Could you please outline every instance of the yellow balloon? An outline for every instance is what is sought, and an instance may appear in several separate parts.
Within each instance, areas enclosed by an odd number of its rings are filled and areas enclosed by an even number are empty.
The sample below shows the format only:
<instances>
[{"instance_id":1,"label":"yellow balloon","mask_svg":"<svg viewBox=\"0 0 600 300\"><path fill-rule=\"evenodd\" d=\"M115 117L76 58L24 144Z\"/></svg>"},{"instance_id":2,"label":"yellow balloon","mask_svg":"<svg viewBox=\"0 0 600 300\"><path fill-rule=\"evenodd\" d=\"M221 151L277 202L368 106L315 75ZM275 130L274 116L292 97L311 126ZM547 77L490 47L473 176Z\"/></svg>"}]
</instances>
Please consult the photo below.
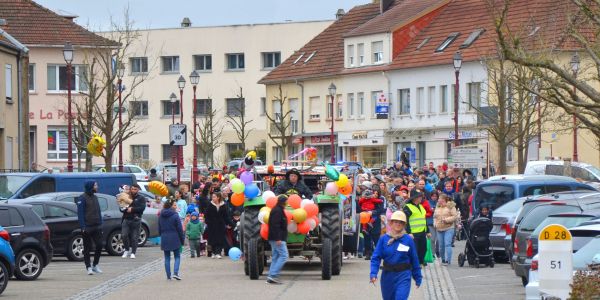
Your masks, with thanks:
<instances>
[{"instance_id":1,"label":"yellow balloon","mask_svg":"<svg viewBox=\"0 0 600 300\"><path fill-rule=\"evenodd\" d=\"M305 209L301 208L297 208L299 209L295 209L292 213L293 217L293 220L297 223L301 223L305 221L307 217L307 213Z\"/></svg>"},{"instance_id":2,"label":"yellow balloon","mask_svg":"<svg viewBox=\"0 0 600 300\"><path fill-rule=\"evenodd\" d=\"M348 177L344 174L340 174L339 177L340 178L336 181L336 185L340 188L342 188L346 186L349 182L349 181Z\"/></svg>"},{"instance_id":3,"label":"yellow balloon","mask_svg":"<svg viewBox=\"0 0 600 300\"><path fill-rule=\"evenodd\" d=\"M263 218L263 220L265 224L269 224L269 221L270 213L266 213Z\"/></svg>"},{"instance_id":4,"label":"yellow balloon","mask_svg":"<svg viewBox=\"0 0 600 300\"><path fill-rule=\"evenodd\" d=\"M271 209L269 207L265 206L261 208L259 212L263 212L264 211L268 214L270 213Z\"/></svg>"}]
</instances>

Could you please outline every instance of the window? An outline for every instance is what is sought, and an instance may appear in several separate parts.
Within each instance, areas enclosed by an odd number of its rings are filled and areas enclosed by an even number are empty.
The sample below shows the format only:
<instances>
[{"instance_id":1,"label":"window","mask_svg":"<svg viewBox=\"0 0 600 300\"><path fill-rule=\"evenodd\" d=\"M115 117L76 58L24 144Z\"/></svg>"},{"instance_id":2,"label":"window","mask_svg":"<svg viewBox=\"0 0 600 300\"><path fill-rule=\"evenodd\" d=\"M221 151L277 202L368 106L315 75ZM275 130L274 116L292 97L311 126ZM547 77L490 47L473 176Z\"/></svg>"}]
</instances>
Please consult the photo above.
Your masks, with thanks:
<instances>
[{"instance_id":1,"label":"window","mask_svg":"<svg viewBox=\"0 0 600 300\"><path fill-rule=\"evenodd\" d=\"M35 64L29 64L28 69L28 88L30 92L34 92L36 87L35 76Z\"/></svg>"},{"instance_id":2,"label":"window","mask_svg":"<svg viewBox=\"0 0 600 300\"><path fill-rule=\"evenodd\" d=\"M320 118L320 109L321 111L320 102L320 97L310 97L309 100L310 108L310 113L309 120L319 120Z\"/></svg>"},{"instance_id":3,"label":"window","mask_svg":"<svg viewBox=\"0 0 600 300\"><path fill-rule=\"evenodd\" d=\"M131 145L131 158L130 158L132 161L140 159L147 160L149 159L149 145Z\"/></svg>"},{"instance_id":4,"label":"window","mask_svg":"<svg viewBox=\"0 0 600 300\"><path fill-rule=\"evenodd\" d=\"M336 114L336 118L340 118L339 119L343 118L343 100L341 96L342 95L337 95L336 99L337 99L336 105L337 103Z\"/></svg>"},{"instance_id":5,"label":"window","mask_svg":"<svg viewBox=\"0 0 600 300\"><path fill-rule=\"evenodd\" d=\"M162 68L162 72L165 73L179 73L179 56L163 56L162 58L161 56Z\"/></svg>"},{"instance_id":6,"label":"window","mask_svg":"<svg viewBox=\"0 0 600 300\"><path fill-rule=\"evenodd\" d=\"M432 86L428 88L428 110L429 114L435 114L437 105L436 106L435 90L435 86Z\"/></svg>"},{"instance_id":7,"label":"window","mask_svg":"<svg viewBox=\"0 0 600 300\"><path fill-rule=\"evenodd\" d=\"M304 63L307 63L309 61L316 55L317 51L313 51L305 60Z\"/></svg>"},{"instance_id":8,"label":"window","mask_svg":"<svg viewBox=\"0 0 600 300\"><path fill-rule=\"evenodd\" d=\"M163 100L161 101L162 109L162 116L164 117L168 117L173 115L173 114L178 116L180 112L180 107L179 100L178 100L173 103L172 104L170 100Z\"/></svg>"},{"instance_id":9,"label":"window","mask_svg":"<svg viewBox=\"0 0 600 300\"><path fill-rule=\"evenodd\" d=\"M273 100L271 104L272 104L272 110L274 117L275 122L279 123L280 122L282 121L282 104L280 100Z\"/></svg>"},{"instance_id":10,"label":"window","mask_svg":"<svg viewBox=\"0 0 600 300\"><path fill-rule=\"evenodd\" d=\"M67 65L47 65L47 77L48 91L52 91L56 92L61 91L67 91L68 87L67 72ZM72 71L70 80L70 87L72 91L88 91L87 81L86 83L87 75L87 67L82 65L72 65Z\"/></svg>"},{"instance_id":11,"label":"window","mask_svg":"<svg viewBox=\"0 0 600 300\"><path fill-rule=\"evenodd\" d=\"M383 91L374 91L372 92L371 93L371 115L372 117L376 117L376 107L379 96L382 92Z\"/></svg>"},{"instance_id":12,"label":"window","mask_svg":"<svg viewBox=\"0 0 600 300\"><path fill-rule=\"evenodd\" d=\"M450 112L454 112L455 108L455 102L454 100L456 92L456 85L452 83L450 93L451 95L449 103L450 103L449 108L450 106Z\"/></svg>"},{"instance_id":13,"label":"window","mask_svg":"<svg viewBox=\"0 0 600 300\"><path fill-rule=\"evenodd\" d=\"M348 113L348 118L353 118L355 114L354 101L354 93L350 93L347 95Z\"/></svg>"},{"instance_id":14,"label":"window","mask_svg":"<svg viewBox=\"0 0 600 300\"><path fill-rule=\"evenodd\" d=\"M360 117L364 117L365 113L364 100L364 93L360 92L361 93L357 93L358 103L358 114Z\"/></svg>"},{"instance_id":15,"label":"window","mask_svg":"<svg viewBox=\"0 0 600 300\"><path fill-rule=\"evenodd\" d=\"M441 52L445 50L459 35L461 33L452 33L436 48L435 52Z\"/></svg>"},{"instance_id":16,"label":"window","mask_svg":"<svg viewBox=\"0 0 600 300\"><path fill-rule=\"evenodd\" d=\"M373 61L374 64L381 63L383 62L383 42L381 41L377 41L379 42L374 42L372 43Z\"/></svg>"},{"instance_id":17,"label":"window","mask_svg":"<svg viewBox=\"0 0 600 300\"><path fill-rule=\"evenodd\" d=\"M328 95L326 96L327 102L327 119L331 119L332 117L333 112L333 108L332 103L333 105L332 97Z\"/></svg>"},{"instance_id":18,"label":"window","mask_svg":"<svg viewBox=\"0 0 600 300\"><path fill-rule=\"evenodd\" d=\"M212 111L212 99L197 99L196 106L196 116L208 116Z\"/></svg>"},{"instance_id":19,"label":"window","mask_svg":"<svg viewBox=\"0 0 600 300\"><path fill-rule=\"evenodd\" d=\"M447 85L444 85L440 86L440 111L441 113L445 113L448 112L447 101L448 103L448 87Z\"/></svg>"},{"instance_id":20,"label":"window","mask_svg":"<svg viewBox=\"0 0 600 300\"><path fill-rule=\"evenodd\" d=\"M51 160L62 159L68 159L68 153L67 151L68 147L68 137L67 128L57 128L53 129L49 129L47 133L47 144L48 146L47 159ZM76 159L77 153L76 148L77 147L73 146L73 159Z\"/></svg>"},{"instance_id":21,"label":"window","mask_svg":"<svg viewBox=\"0 0 600 300\"><path fill-rule=\"evenodd\" d=\"M281 56L280 52L263 52L262 55L263 69L271 69L276 67L280 65L281 61Z\"/></svg>"},{"instance_id":22,"label":"window","mask_svg":"<svg viewBox=\"0 0 600 300\"><path fill-rule=\"evenodd\" d=\"M32 209L36 215L37 215L42 219L46 218L44 210L44 206L40 204L31 204L32 208Z\"/></svg>"},{"instance_id":23,"label":"window","mask_svg":"<svg viewBox=\"0 0 600 300\"><path fill-rule=\"evenodd\" d=\"M305 54L305 52L302 52L296 59L293 63L294 65L299 61L300 61Z\"/></svg>"},{"instance_id":24,"label":"window","mask_svg":"<svg viewBox=\"0 0 600 300\"><path fill-rule=\"evenodd\" d=\"M23 218L21 214L19 213L17 209L13 208L9 208L9 213L10 225L13 226L23 226L24 224Z\"/></svg>"},{"instance_id":25,"label":"window","mask_svg":"<svg viewBox=\"0 0 600 300\"><path fill-rule=\"evenodd\" d=\"M52 205L48 205L47 207L48 213L46 216L47 219L53 218L57 218L72 217L77 216L77 213L71 210L61 207Z\"/></svg>"},{"instance_id":26,"label":"window","mask_svg":"<svg viewBox=\"0 0 600 300\"><path fill-rule=\"evenodd\" d=\"M230 154L236 151L242 151L246 150L242 148L242 144L240 143L228 143L226 144L227 150L227 152ZM233 158L232 156L231 158Z\"/></svg>"},{"instance_id":27,"label":"window","mask_svg":"<svg viewBox=\"0 0 600 300\"><path fill-rule=\"evenodd\" d=\"M398 91L398 97L399 101L398 112L399 115L409 115L410 113L410 89L401 89L399 90Z\"/></svg>"},{"instance_id":28,"label":"window","mask_svg":"<svg viewBox=\"0 0 600 300\"><path fill-rule=\"evenodd\" d=\"M176 147L168 144L163 144L161 145L162 149L162 161L165 162L170 162L173 160L172 159L176 153L175 151Z\"/></svg>"},{"instance_id":29,"label":"window","mask_svg":"<svg viewBox=\"0 0 600 300\"><path fill-rule=\"evenodd\" d=\"M229 98L231 99L226 99L226 114L229 116L241 116L244 112L244 98Z\"/></svg>"},{"instance_id":30,"label":"window","mask_svg":"<svg viewBox=\"0 0 600 300\"><path fill-rule=\"evenodd\" d=\"M5 81L6 101L8 102L12 102L12 65L6 63L5 68Z\"/></svg>"},{"instance_id":31,"label":"window","mask_svg":"<svg viewBox=\"0 0 600 300\"><path fill-rule=\"evenodd\" d=\"M147 73L148 73L148 58L146 57L132 57L131 59L130 57L131 72L132 74Z\"/></svg>"},{"instance_id":32,"label":"window","mask_svg":"<svg viewBox=\"0 0 600 300\"><path fill-rule=\"evenodd\" d=\"M347 49L348 65L348 66L353 67L354 65L354 45L348 45Z\"/></svg>"},{"instance_id":33,"label":"window","mask_svg":"<svg viewBox=\"0 0 600 300\"><path fill-rule=\"evenodd\" d=\"M426 44L430 41L431 37L429 37L425 38L417 47L416 50L419 50Z\"/></svg>"},{"instance_id":34,"label":"window","mask_svg":"<svg viewBox=\"0 0 600 300\"><path fill-rule=\"evenodd\" d=\"M212 69L212 56L210 55L195 55L193 56L194 66L194 70L199 71L211 71Z\"/></svg>"},{"instance_id":35,"label":"window","mask_svg":"<svg viewBox=\"0 0 600 300\"><path fill-rule=\"evenodd\" d=\"M132 114L135 117L147 117L148 115L148 101L130 101L130 105Z\"/></svg>"},{"instance_id":36,"label":"window","mask_svg":"<svg viewBox=\"0 0 600 300\"><path fill-rule=\"evenodd\" d=\"M481 34L485 32L485 29L477 29L469 35L465 41L461 44L459 48L461 49L469 47Z\"/></svg>"},{"instance_id":37,"label":"window","mask_svg":"<svg viewBox=\"0 0 600 300\"><path fill-rule=\"evenodd\" d=\"M240 54L226 54L227 60L227 69L230 70L243 70L245 67L244 58L244 54L242 53L238 53Z\"/></svg>"},{"instance_id":38,"label":"window","mask_svg":"<svg viewBox=\"0 0 600 300\"><path fill-rule=\"evenodd\" d=\"M266 115L266 97L261 97L260 100L261 100L260 105L261 105L260 108L260 115L262 116Z\"/></svg>"},{"instance_id":39,"label":"window","mask_svg":"<svg viewBox=\"0 0 600 300\"><path fill-rule=\"evenodd\" d=\"M416 97L417 113L418 115L423 114L424 114L424 105L425 107L424 98L424 89L423 87L419 87L416 91Z\"/></svg>"},{"instance_id":40,"label":"window","mask_svg":"<svg viewBox=\"0 0 600 300\"><path fill-rule=\"evenodd\" d=\"M514 162L514 146L512 145L508 145L506 149L506 161L509 162Z\"/></svg>"},{"instance_id":41,"label":"window","mask_svg":"<svg viewBox=\"0 0 600 300\"><path fill-rule=\"evenodd\" d=\"M363 43L359 43L358 45L357 43L357 53L359 67L360 66L364 65L364 45Z\"/></svg>"},{"instance_id":42,"label":"window","mask_svg":"<svg viewBox=\"0 0 600 300\"><path fill-rule=\"evenodd\" d=\"M481 92L481 83L477 82L473 83L469 83L467 84L468 90L468 100L469 106L468 110L471 111L479 108L480 106Z\"/></svg>"},{"instance_id":43,"label":"window","mask_svg":"<svg viewBox=\"0 0 600 300\"><path fill-rule=\"evenodd\" d=\"M106 197L102 196L98 196L98 201L100 208L101 211L103 212L107 210L108 210L108 199Z\"/></svg>"},{"instance_id":44,"label":"window","mask_svg":"<svg viewBox=\"0 0 600 300\"><path fill-rule=\"evenodd\" d=\"M27 198L39 194L47 193L51 193L56 191L56 186L55 179L46 177L47 178L38 178L23 190L21 194L22 198Z\"/></svg>"}]
</instances>

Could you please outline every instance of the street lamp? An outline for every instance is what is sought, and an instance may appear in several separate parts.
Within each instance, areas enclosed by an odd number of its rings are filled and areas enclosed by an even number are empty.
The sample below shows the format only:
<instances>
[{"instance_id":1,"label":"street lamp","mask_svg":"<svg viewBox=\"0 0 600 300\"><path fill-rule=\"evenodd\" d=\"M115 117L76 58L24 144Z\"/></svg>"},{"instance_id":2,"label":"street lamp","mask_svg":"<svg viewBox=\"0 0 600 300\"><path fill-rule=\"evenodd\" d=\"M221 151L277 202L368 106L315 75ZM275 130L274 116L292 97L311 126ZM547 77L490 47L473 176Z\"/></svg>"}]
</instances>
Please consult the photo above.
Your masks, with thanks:
<instances>
[{"instance_id":1,"label":"street lamp","mask_svg":"<svg viewBox=\"0 0 600 300\"><path fill-rule=\"evenodd\" d=\"M177 82L180 92L180 124L183 124L183 90L185 86L186 81L182 75L181 74ZM180 182L181 169L183 165L183 147L179 145L177 153L177 181Z\"/></svg>"},{"instance_id":2,"label":"street lamp","mask_svg":"<svg viewBox=\"0 0 600 300\"><path fill-rule=\"evenodd\" d=\"M575 112L573 115L573 161L576 162L578 161L577 132L577 118ZM580 59L577 52L576 51L570 62L571 67L573 72L574 80L578 79L577 78L578 72L580 65ZM574 94L575 102L577 102L577 98L576 95L577 91L576 86L577 85L573 84L573 90ZM577 107L574 108L577 109Z\"/></svg>"},{"instance_id":3,"label":"street lamp","mask_svg":"<svg viewBox=\"0 0 600 300\"><path fill-rule=\"evenodd\" d=\"M73 47L70 42L66 42L63 49L63 53L64 59L67 65L67 85L68 107L67 117L68 125L68 152L67 156L68 160L67 165L67 172L73 172L72 144L72 113L71 84L71 79L72 73L71 64L73 60L74 55L74 51Z\"/></svg>"},{"instance_id":4,"label":"street lamp","mask_svg":"<svg viewBox=\"0 0 600 300\"><path fill-rule=\"evenodd\" d=\"M462 63L462 56L460 51L457 51L453 57L453 63L455 71L455 82L454 105L454 128L455 126L454 146L457 147L459 146L458 117L459 99L459 76L460 70Z\"/></svg>"},{"instance_id":5,"label":"street lamp","mask_svg":"<svg viewBox=\"0 0 600 300\"><path fill-rule=\"evenodd\" d=\"M194 70L190 75L190 81L192 85L193 89L193 144L193 159L192 176L191 181L192 183L196 180L198 171L197 166L197 151L196 126L197 108L196 91L200 78L199 74Z\"/></svg>"},{"instance_id":6,"label":"street lamp","mask_svg":"<svg viewBox=\"0 0 600 300\"><path fill-rule=\"evenodd\" d=\"M174 110L175 106L175 102L177 101L177 97L176 97L175 93L171 93L170 97L169 97L171 105L172 115L172 124L176 124L174 122L175 114ZM172 159L172 163L175 163L176 161L176 157L175 146L173 146L171 147Z\"/></svg>"},{"instance_id":7,"label":"street lamp","mask_svg":"<svg viewBox=\"0 0 600 300\"><path fill-rule=\"evenodd\" d=\"M119 172L123 172L123 159L122 138L123 134L122 129L122 111L123 107L122 98L122 79L124 75L125 71L125 66L122 62L118 62L116 73L118 80L118 105L119 112L118 116L119 120L119 133L121 137L119 139L119 150L118 148L119 153L118 170Z\"/></svg>"},{"instance_id":8,"label":"street lamp","mask_svg":"<svg viewBox=\"0 0 600 300\"><path fill-rule=\"evenodd\" d=\"M332 82L328 88L329 92L329 94L331 97L331 132L330 136L331 148L331 154L330 163L334 164L335 162L335 158L334 137L334 121L335 117L334 112L334 98L336 94L336 87Z\"/></svg>"}]
</instances>

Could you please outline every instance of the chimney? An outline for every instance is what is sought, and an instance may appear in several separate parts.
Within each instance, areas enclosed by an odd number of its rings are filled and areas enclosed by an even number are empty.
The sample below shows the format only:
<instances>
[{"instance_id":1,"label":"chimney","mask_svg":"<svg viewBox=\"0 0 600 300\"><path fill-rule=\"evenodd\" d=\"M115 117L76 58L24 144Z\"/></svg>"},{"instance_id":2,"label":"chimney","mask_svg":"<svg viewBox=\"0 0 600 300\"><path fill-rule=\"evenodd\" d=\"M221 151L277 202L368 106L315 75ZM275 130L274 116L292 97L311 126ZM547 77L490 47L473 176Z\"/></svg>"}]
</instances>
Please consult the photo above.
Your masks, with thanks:
<instances>
[{"instance_id":1,"label":"chimney","mask_svg":"<svg viewBox=\"0 0 600 300\"><path fill-rule=\"evenodd\" d=\"M380 3L380 13L382 14L388 10L392 5L394 2L394 0L381 0Z\"/></svg>"},{"instance_id":2,"label":"chimney","mask_svg":"<svg viewBox=\"0 0 600 300\"><path fill-rule=\"evenodd\" d=\"M188 17L184 17L181 23L181 27L184 28L191 27L192 24L190 19Z\"/></svg>"},{"instance_id":3,"label":"chimney","mask_svg":"<svg viewBox=\"0 0 600 300\"><path fill-rule=\"evenodd\" d=\"M341 19L344 15L345 13L344 9L340 9L342 8L338 9L335 15L336 16L336 20L337 20Z\"/></svg>"}]
</instances>

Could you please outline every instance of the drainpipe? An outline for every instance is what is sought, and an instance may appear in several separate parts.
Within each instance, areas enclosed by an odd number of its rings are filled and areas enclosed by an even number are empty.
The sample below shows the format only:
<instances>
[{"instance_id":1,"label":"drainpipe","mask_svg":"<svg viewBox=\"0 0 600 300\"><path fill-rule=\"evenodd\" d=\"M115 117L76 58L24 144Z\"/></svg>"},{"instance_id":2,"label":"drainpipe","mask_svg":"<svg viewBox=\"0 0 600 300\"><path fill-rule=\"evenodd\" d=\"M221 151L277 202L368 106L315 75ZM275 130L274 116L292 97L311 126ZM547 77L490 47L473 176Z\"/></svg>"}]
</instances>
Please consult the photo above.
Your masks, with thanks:
<instances>
[{"instance_id":1,"label":"drainpipe","mask_svg":"<svg viewBox=\"0 0 600 300\"><path fill-rule=\"evenodd\" d=\"M392 100L391 86L391 82L389 77L386 71L382 71L382 76L386 78L387 90L387 95L389 103L388 122L388 127L386 131L391 132L392 128L392 124L393 108L391 98ZM393 143L391 138L390 136L390 141L388 144L392 146L391 153L391 157L394 157L395 152L393 148ZM392 159L390 160L387 161L393 162L394 160ZM384 140L386 135L384 131ZM388 150L388 154L390 154L389 152Z\"/></svg>"},{"instance_id":2,"label":"drainpipe","mask_svg":"<svg viewBox=\"0 0 600 300\"><path fill-rule=\"evenodd\" d=\"M302 148L304 148L304 135L305 131L304 120L304 85L297 80L296 79L295 84L298 85L301 89L301 120L300 120L302 128L301 131L302 137L301 142L302 140Z\"/></svg>"}]
</instances>

